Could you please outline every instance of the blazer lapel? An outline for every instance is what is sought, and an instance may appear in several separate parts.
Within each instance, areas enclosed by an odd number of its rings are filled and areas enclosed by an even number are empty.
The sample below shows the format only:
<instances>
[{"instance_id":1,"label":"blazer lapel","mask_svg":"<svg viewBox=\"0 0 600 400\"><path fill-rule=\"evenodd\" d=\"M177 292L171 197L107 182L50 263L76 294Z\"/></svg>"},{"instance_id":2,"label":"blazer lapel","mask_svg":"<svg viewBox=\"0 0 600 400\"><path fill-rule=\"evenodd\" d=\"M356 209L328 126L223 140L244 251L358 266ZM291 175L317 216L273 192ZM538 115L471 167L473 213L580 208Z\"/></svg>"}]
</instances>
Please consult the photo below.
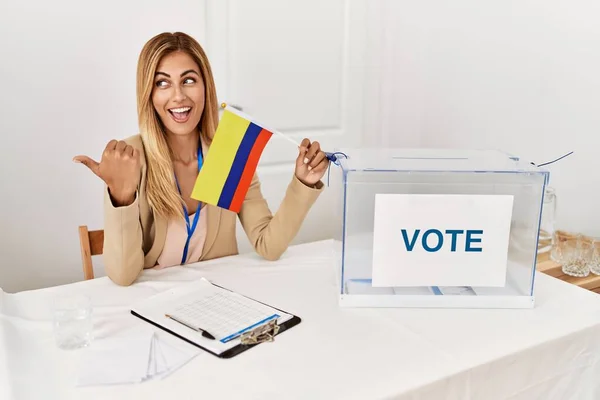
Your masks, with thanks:
<instances>
[{"instance_id":1,"label":"blazer lapel","mask_svg":"<svg viewBox=\"0 0 600 400\"><path fill-rule=\"evenodd\" d=\"M220 220L222 208L206 204L205 207L207 215L207 230L205 242L200 260L203 260L211 249L216 239L218 231Z\"/></svg>"}]
</instances>

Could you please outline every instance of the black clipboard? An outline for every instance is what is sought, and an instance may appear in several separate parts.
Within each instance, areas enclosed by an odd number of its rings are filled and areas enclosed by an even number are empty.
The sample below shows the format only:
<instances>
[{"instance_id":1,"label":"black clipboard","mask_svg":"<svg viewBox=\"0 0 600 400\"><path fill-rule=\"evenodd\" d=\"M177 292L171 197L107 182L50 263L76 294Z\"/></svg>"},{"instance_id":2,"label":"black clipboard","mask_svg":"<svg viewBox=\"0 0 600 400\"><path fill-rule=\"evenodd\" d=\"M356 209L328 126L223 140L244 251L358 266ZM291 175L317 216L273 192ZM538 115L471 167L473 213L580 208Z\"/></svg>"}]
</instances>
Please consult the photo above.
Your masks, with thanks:
<instances>
[{"instance_id":1,"label":"black clipboard","mask_svg":"<svg viewBox=\"0 0 600 400\"><path fill-rule=\"evenodd\" d=\"M133 310L130 310L131 314L173 335L178 338L187 342L219 358L226 359L232 358L262 343L250 344L239 344L219 354L210 349L206 348L195 342L160 324L147 318ZM292 318L278 325L278 332L273 336L277 336L301 323L301 318L293 314L254 299L237 292L235 293L248 299L267 306L286 314L291 315ZM233 291L211 282L210 283L215 286L233 293Z\"/></svg>"}]
</instances>

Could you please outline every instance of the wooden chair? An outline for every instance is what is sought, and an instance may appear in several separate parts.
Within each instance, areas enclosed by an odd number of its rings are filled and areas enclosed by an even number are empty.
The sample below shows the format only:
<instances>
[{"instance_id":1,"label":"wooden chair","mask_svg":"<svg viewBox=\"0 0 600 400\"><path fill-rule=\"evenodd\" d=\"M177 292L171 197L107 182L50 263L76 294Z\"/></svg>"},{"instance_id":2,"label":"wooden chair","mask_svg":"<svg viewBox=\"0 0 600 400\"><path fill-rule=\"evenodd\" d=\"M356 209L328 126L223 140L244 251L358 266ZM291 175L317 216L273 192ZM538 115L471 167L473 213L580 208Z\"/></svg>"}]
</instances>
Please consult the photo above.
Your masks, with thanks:
<instances>
[{"instance_id":1,"label":"wooden chair","mask_svg":"<svg viewBox=\"0 0 600 400\"><path fill-rule=\"evenodd\" d=\"M79 235L84 277L85 280L94 279L92 256L101 255L103 251L104 234L103 230L88 231L88 227L84 225L79 227Z\"/></svg>"}]
</instances>

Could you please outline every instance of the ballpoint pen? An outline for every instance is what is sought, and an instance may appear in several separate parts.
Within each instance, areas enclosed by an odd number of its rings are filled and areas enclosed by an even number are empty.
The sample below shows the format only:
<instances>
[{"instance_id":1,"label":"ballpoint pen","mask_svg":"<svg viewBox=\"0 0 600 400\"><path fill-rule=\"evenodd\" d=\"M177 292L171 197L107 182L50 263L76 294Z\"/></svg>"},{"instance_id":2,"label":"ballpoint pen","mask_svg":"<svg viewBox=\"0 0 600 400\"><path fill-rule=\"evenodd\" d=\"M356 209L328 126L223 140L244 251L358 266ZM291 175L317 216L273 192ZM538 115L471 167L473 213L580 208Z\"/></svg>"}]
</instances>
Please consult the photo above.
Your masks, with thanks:
<instances>
[{"instance_id":1,"label":"ballpoint pen","mask_svg":"<svg viewBox=\"0 0 600 400\"><path fill-rule=\"evenodd\" d=\"M194 327L183 321L171 315L167 314L165 314L166 317L171 319L193 330L200 332L202 332L202 336L206 338L214 340L215 338L214 336L205 330L202 329L197 327Z\"/></svg>"}]
</instances>

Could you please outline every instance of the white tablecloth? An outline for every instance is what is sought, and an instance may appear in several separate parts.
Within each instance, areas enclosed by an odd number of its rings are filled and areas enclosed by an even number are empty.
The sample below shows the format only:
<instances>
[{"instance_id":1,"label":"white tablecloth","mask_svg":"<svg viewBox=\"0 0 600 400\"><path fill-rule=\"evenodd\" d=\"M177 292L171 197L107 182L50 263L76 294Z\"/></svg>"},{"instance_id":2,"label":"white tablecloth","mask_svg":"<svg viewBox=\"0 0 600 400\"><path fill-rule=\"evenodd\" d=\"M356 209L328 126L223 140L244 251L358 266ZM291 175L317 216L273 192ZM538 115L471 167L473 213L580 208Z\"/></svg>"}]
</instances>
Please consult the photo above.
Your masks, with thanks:
<instances>
[{"instance_id":1,"label":"white tablecloth","mask_svg":"<svg viewBox=\"0 0 600 400\"><path fill-rule=\"evenodd\" d=\"M545 399L600 399L600 296L542 274L536 277L536 308L528 310L386 309L343 309L338 306L331 242L319 242L290 248L283 258L276 262L267 262L254 255L243 255L158 271L149 269L132 287L119 287L106 278L10 295L0 291L0 398L15 399L283 399ZM262 344L232 359L223 360L204 352L167 378L138 384L91 387L75 387L80 351L63 351L55 347L52 335L50 299L59 294L86 293L93 298L96 338L107 337L144 322L129 314L129 306L135 301L203 276L222 285L296 314L304 320L301 324L277 337L275 342Z\"/></svg>"}]
</instances>

